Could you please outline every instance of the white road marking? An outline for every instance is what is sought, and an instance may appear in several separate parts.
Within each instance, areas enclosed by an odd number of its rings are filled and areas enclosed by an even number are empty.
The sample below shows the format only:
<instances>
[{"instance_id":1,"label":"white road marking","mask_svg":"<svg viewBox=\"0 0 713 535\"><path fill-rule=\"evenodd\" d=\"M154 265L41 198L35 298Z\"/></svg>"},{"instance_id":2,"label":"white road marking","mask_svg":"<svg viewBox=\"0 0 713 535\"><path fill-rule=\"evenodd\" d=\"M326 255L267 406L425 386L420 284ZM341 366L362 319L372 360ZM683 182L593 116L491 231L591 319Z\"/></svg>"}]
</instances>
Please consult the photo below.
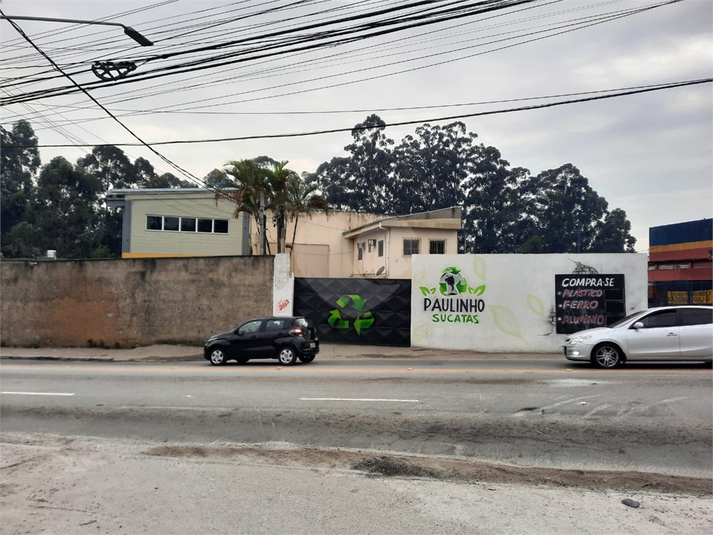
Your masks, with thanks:
<instances>
[{"instance_id":1,"label":"white road marking","mask_svg":"<svg viewBox=\"0 0 713 535\"><path fill-rule=\"evenodd\" d=\"M15 392L3 391L5 392L0 392L0 394L14 395L47 396L74 396L74 393L54 393L32 392Z\"/></svg>"},{"instance_id":2,"label":"white road marking","mask_svg":"<svg viewBox=\"0 0 713 535\"><path fill-rule=\"evenodd\" d=\"M406 399L387 399L365 398L298 398L302 401L354 401L377 402L395 402L414 403L418 403L420 400Z\"/></svg>"}]
</instances>

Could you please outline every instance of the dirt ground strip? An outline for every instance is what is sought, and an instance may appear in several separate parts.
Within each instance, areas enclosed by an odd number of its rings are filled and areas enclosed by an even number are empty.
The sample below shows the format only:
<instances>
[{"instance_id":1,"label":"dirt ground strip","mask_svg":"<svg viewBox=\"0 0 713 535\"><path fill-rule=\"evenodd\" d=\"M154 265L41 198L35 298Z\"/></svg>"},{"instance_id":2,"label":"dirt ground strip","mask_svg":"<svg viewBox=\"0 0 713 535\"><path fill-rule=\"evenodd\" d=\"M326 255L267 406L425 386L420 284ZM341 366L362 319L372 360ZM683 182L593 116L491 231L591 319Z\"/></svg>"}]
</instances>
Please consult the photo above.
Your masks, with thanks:
<instances>
[{"instance_id":1,"label":"dirt ground strip","mask_svg":"<svg viewBox=\"0 0 713 535\"><path fill-rule=\"evenodd\" d=\"M461 458L395 454L359 450L306 448L284 444L270 444L262 446L225 444L209 446L195 445L155 445L138 443L133 450L141 456L230 460L234 462L278 466L349 470L363 474L407 478L428 478L442 481L514 484L671 493L681 493L702 496L713 496L713 478L703 478L635 471L575 470L493 463ZM49 448L47 455L58 448L73 450L91 445L93 439L59 437L43 435L0 434L0 445L5 453L10 445ZM3 454L0 472L20 466L27 460L22 457L13 461L11 456Z\"/></svg>"},{"instance_id":2,"label":"dirt ground strip","mask_svg":"<svg viewBox=\"0 0 713 535\"><path fill-rule=\"evenodd\" d=\"M620 490L694 494L703 496L713 494L713 479L699 478L633 471L627 472L592 470L572 470L499 464L462 459L406 455L365 453L357 451L328 449L290 448L289 453L283 449L244 447L219 447L177 446L155 446L143 452L149 456L190 457L233 459L244 462L311 467L348 469L385 476L429 478L446 481L516 484Z\"/></svg>"},{"instance_id":3,"label":"dirt ground strip","mask_svg":"<svg viewBox=\"0 0 713 535\"><path fill-rule=\"evenodd\" d=\"M401 455L369 451L306 448L274 443L259 446L219 443L208 445L157 444L153 442L28 434L0 433L0 534L51 533L287 533L321 535L441 533L490 534L527 532L561 535L626 533L650 535L707 533L713 531L712 480L647 473L563 470L486 463L460 458Z\"/></svg>"}]
</instances>

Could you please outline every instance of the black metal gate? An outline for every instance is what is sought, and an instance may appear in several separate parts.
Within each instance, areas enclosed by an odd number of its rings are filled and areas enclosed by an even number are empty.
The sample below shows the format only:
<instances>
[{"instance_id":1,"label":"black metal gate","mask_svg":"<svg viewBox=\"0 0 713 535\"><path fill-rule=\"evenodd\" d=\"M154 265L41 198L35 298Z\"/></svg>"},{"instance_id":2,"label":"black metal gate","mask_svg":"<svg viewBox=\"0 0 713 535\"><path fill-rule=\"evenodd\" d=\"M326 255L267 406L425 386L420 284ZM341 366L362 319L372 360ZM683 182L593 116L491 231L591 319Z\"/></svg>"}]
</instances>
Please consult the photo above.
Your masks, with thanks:
<instances>
[{"instance_id":1,"label":"black metal gate","mask_svg":"<svg viewBox=\"0 0 713 535\"><path fill-rule=\"evenodd\" d=\"M308 278L296 278L294 290L294 314L308 317L318 328L321 341L327 342L369 345L410 346L411 288L411 280L403 279L390 280L384 279Z\"/></svg>"}]
</instances>

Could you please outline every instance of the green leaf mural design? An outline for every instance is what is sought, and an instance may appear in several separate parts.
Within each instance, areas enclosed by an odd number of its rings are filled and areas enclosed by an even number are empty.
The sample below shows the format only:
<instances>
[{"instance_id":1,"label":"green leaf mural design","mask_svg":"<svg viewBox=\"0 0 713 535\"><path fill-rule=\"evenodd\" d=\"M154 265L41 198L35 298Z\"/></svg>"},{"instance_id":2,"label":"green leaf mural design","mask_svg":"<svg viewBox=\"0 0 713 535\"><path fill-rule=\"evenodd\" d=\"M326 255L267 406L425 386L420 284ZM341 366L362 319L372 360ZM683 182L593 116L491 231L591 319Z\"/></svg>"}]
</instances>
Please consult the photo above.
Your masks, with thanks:
<instances>
[{"instance_id":1,"label":"green leaf mural design","mask_svg":"<svg viewBox=\"0 0 713 535\"><path fill-rule=\"evenodd\" d=\"M486 262L483 258L478 256L474 256L473 264L473 268L476 275L482 280L486 280L486 276L487 270Z\"/></svg>"},{"instance_id":2,"label":"green leaf mural design","mask_svg":"<svg viewBox=\"0 0 713 535\"><path fill-rule=\"evenodd\" d=\"M473 287L468 288L469 293L471 294L478 295L476 296L482 295L485 291L486 287L485 285L481 285L476 288L471 288Z\"/></svg>"},{"instance_id":3,"label":"green leaf mural design","mask_svg":"<svg viewBox=\"0 0 713 535\"><path fill-rule=\"evenodd\" d=\"M420 286L422 287L419 287L423 295L430 295L435 294L436 290L436 288L429 288L424 286Z\"/></svg>"},{"instance_id":4,"label":"green leaf mural design","mask_svg":"<svg viewBox=\"0 0 713 535\"><path fill-rule=\"evenodd\" d=\"M519 323L514 313L507 307L496 305L491 305L489 308L493 315L496 326L501 332L524 340L520 331Z\"/></svg>"},{"instance_id":5,"label":"green leaf mural design","mask_svg":"<svg viewBox=\"0 0 713 535\"><path fill-rule=\"evenodd\" d=\"M542 300L535 296L528 293L527 298L527 305L530 310L537 315L542 317L546 317L545 308Z\"/></svg>"},{"instance_id":6,"label":"green leaf mural design","mask_svg":"<svg viewBox=\"0 0 713 535\"><path fill-rule=\"evenodd\" d=\"M428 323L424 323L414 329L411 339L412 342L418 343L423 341L427 339L429 334L429 327L430 327Z\"/></svg>"}]
</instances>

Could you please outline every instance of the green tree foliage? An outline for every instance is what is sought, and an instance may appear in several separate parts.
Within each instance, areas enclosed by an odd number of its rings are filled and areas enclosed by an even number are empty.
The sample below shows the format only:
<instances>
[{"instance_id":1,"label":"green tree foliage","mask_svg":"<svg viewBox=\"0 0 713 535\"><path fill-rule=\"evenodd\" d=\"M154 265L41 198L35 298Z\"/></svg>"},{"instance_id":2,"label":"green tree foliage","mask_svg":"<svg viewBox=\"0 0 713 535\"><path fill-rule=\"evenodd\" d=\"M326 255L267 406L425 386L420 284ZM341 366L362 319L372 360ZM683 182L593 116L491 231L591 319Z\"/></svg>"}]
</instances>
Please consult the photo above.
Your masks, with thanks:
<instances>
[{"instance_id":1,"label":"green tree foliage","mask_svg":"<svg viewBox=\"0 0 713 535\"><path fill-rule=\"evenodd\" d=\"M464 123L456 122L441 127L425 124L392 148L393 142L384 135L385 122L372 114L352 131L353 142L344 149L350 154L324 163L306 179L323 191L330 207L382 214L404 214L456 206L463 206L463 228L459 237L460 252L483 253L542 252L553 253L634 251L635 238L630 235L631 226L622 210L609 211L607 201L597 194L577 168L569 164L531 176L527 169L511 167L496 148L478 143L476 134L467 132Z\"/></svg>"},{"instance_id":2,"label":"green tree foliage","mask_svg":"<svg viewBox=\"0 0 713 535\"><path fill-rule=\"evenodd\" d=\"M445 208L463 204L466 192L462 186L468 178L470 162L475 161L477 148L474 143L475 135L467 135L464 123L456 122L443 127L426 124L416 129L416 136L407 135L394 150L393 156L395 175L391 183L391 196L394 200L393 210L396 214Z\"/></svg>"},{"instance_id":3,"label":"green tree foliage","mask_svg":"<svg viewBox=\"0 0 713 535\"><path fill-rule=\"evenodd\" d=\"M329 202L329 204L333 209L342 210L352 210L356 203L352 204L353 186L348 185L348 169L350 162L349 158L343 157L335 157L331 161L320 164L315 173L307 174L305 179L308 183L317 185Z\"/></svg>"},{"instance_id":4,"label":"green tree foliage","mask_svg":"<svg viewBox=\"0 0 713 535\"><path fill-rule=\"evenodd\" d=\"M330 201L330 205L335 208L382 213L390 210L394 201L392 195L393 188L391 184L393 160L391 149L392 141L384 136L385 122L376 115L371 115L363 122L356 125L352 131L353 142L344 148L351 155L347 158L336 158L319 166L316 173L309 176L308 181L318 184L319 188Z\"/></svg>"},{"instance_id":5,"label":"green tree foliage","mask_svg":"<svg viewBox=\"0 0 713 535\"><path fill-rule=\"evenodd\" d=\"M122 189L136 187L136 179L134 166L124 151L114 146L97 146L87 155L77 160L77 165L96 176L102 181L102 185L105 191L112 189Z\"/></svg>"},{"instance_id":6,"label":"green tree foliage","mask_svg":"<svg viewBox=\"0 0 713 535\"><path fill-rule=\"evenodd\" d=\"M592 252L604 253L629 252L635 252L635 247L636 239L630 235L631 224L628 220L624 210L617 208L605 215L604 220L599 222L597 228L597 233L592 248Z\"/></svg>"},{"instance_id":7,"label":"green tree foliage","mask_svg":"<svg viewBox=\"0 0 713 535\"><path fill-rule=\"evenodd\" d=\"M12 238L17 251L23 255L36 256L49 249L56 250L62 258L90 258L100 244L105 231L102 222L102 210L101 205L103 192L102 181L80 167L75 167L63 157L57 157L43 167L38 177L35 198L28 208L27 220L12 229Z\"/></svg>"},{"instance_id":8,"label":"green tree foliage","mask_svg":"<svg viewBox=\"0 0 713 535\"><path fill-rule=\"evenodd\" d=\"M607 213L608 202L591 188L587 178L582 176L579 170L571 164L566 164L557 169L544 171L538 175L525 181L523 188L530 196L531 202L527 205L534 224L534 234L539 236L546 252L571 253L595 251L600 229ZM621 229L627 234L629 229Z\"/></svg>"},{"instance_id":9,"label":"green tree foliage","mask_svg":"<svg viewBox=\"0 0 713 535\"><path fill-rule=\"evenodd\" d=\"M37 145L38 141L30 124L25 119L14 123L10 131L0 126L0 171L1 175L0 208L0 226L2 249L2 254L6 256L19 256L20 252L14 245L10 234L13 227L25 221L28 209L34 198L35 192L34 179L40 167L40 159Z\"/></svg>"},{"instance_id":10,"label":"green tree foliage","mask_svg":"<svg viewBox=\"0 0 713 535\"><path fill-rule=\"evenodd\" d=\"M120 148L110 145L94 147L91 153L77 160L77 165L101 179L105 193L111 189L148 188L183 188L198 187L193 182L182 180L171 173L157 174L153 165L147 159L140 157L135 159L133 163L127 155Z\"/></svg>"},{"instance_id":11,"label":"green tree foliage","mask_svg":"<svg viewBox=\"0 0 713 535\"><path fill-rule=\"evenodd\" d=\"M219 187L226 178L226 173L223 171L218 169L214 169L208 173L202 180L206 187L212 188Z\"/></svg>"},{"instance_id":12,"label":"green tree foliage","mask_svg":"<svg viewBox=\"0 0 713 535\"><path fill-rule=\"evenodd\" d=\"M264 209L267 205L268 188L266 175L263 168L257 164L255 160L245 159L229 161L224 172L224 178L216 187L216 204L222 200L228 200L235 204L234 218L238 216L242 211L252 217L259 232L259 242L267 239L262 233L264 229L263 220Z\"/></svg>"}]
</instances>

